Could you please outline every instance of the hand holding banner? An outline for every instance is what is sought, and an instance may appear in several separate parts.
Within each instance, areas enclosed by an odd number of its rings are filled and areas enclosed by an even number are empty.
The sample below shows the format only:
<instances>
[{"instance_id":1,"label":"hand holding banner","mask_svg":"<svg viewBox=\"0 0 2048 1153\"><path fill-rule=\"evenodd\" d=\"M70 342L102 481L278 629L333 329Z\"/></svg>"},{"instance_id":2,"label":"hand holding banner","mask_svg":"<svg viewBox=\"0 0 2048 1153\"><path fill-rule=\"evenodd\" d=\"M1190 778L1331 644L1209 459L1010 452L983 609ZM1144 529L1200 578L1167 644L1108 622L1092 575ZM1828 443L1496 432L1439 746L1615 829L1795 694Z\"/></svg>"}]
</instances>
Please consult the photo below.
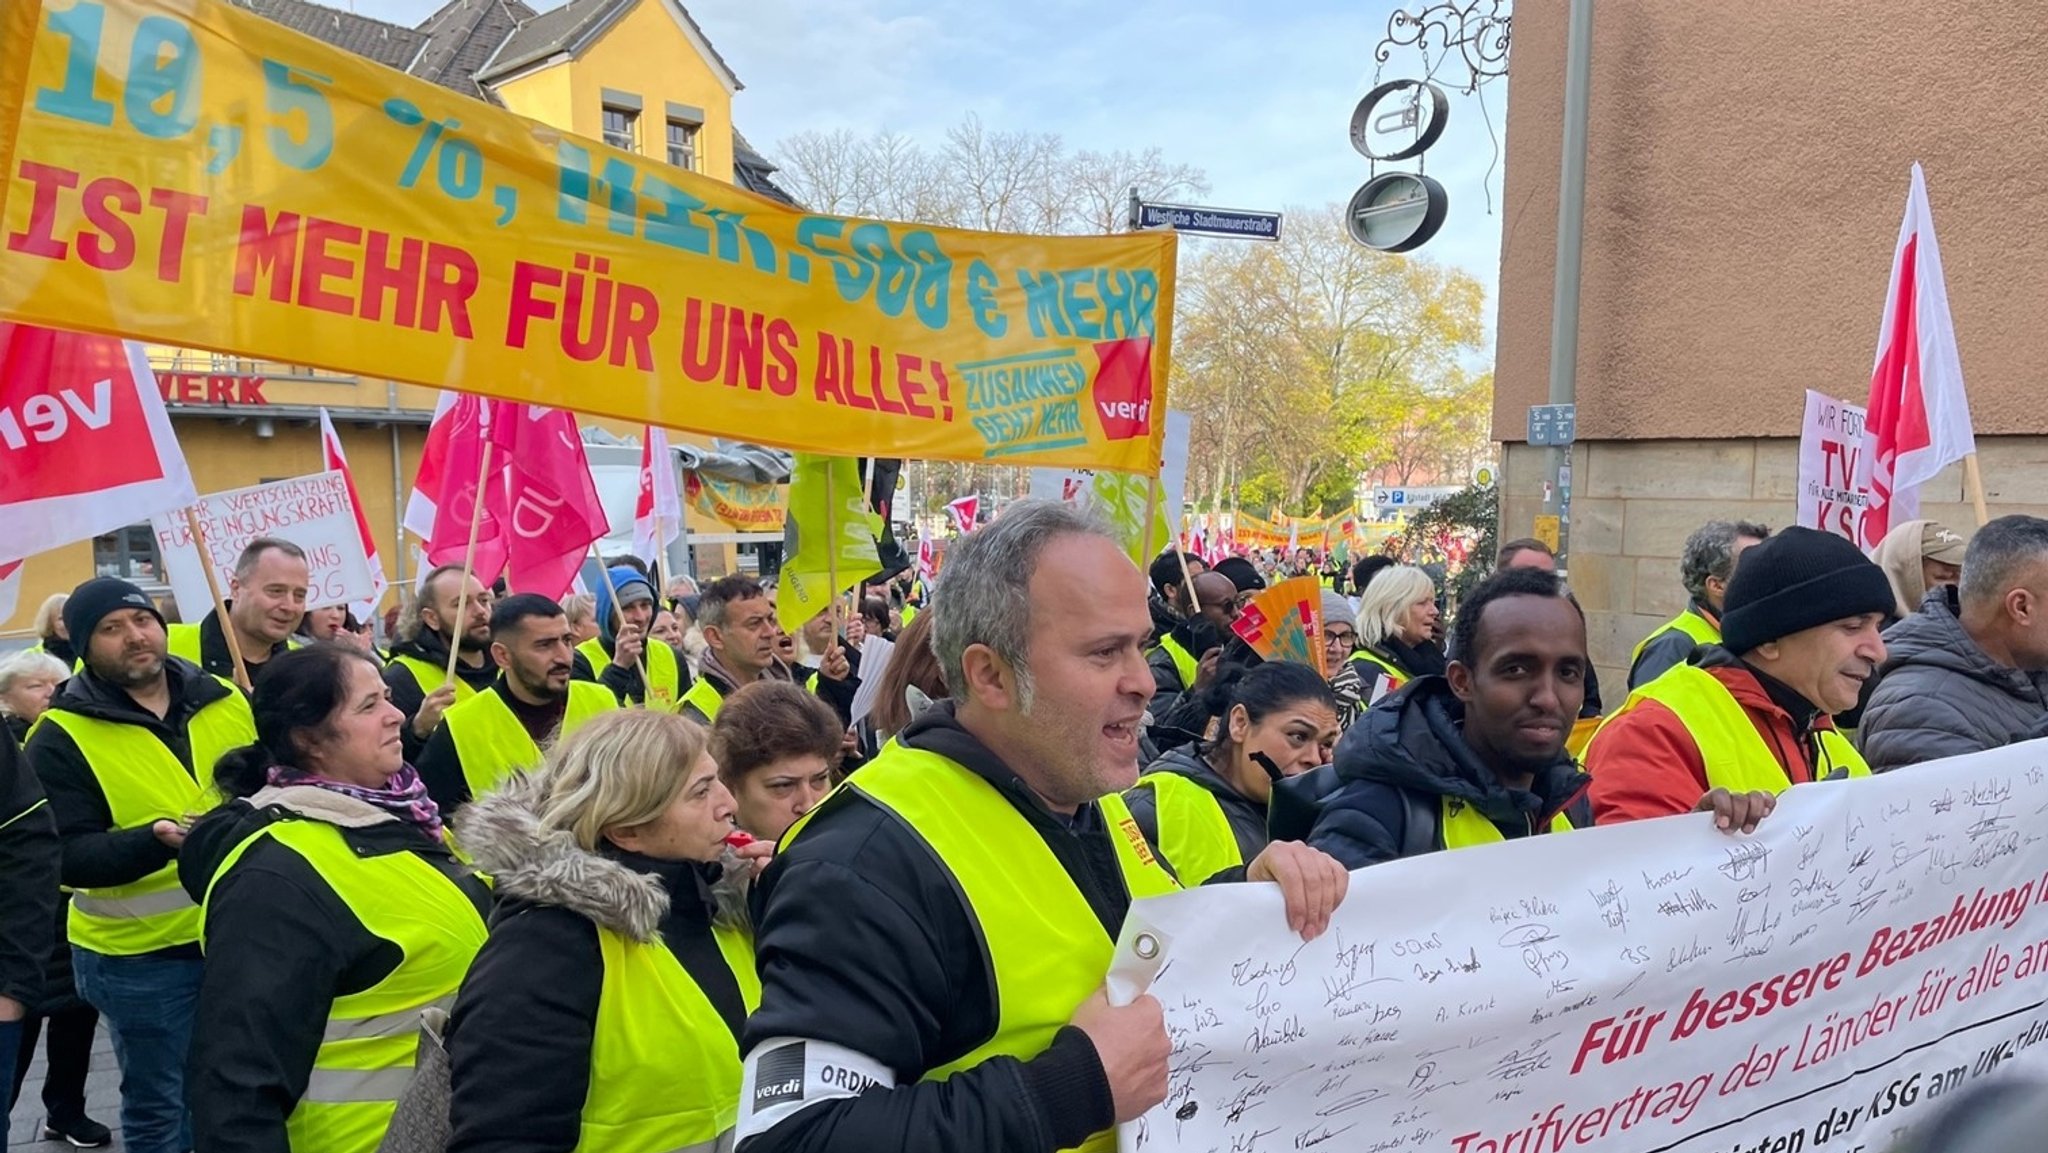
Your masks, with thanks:
<instances>
[{"instance_id":1,"label":"hand holding banner","mask_svg":"<svg viewBox=\"0 0 2048 1153\"><path fill-rule=\"evenodd\" d=\"M426 384L811 451L1158 471L1170 342L1175 243L1171 231L1088 238L1020 237L802 213L688 171L582 139L326 45L220 0L17 0L0 14L0 315Z\"/></svg>"},{"instance_id":2,"label":"hand holding banner","mask_svg":"<svg viewBox=\"0 0 2048 1153\"><path fill-rule=\"evenodd\" d=\"M2048 1036L2048 851L2027 822L2048 803L2047 742L2032 742L1867 779L1795 786L1751 837L1718 833L1707 815L1676 817L1429 854L1359 870L1327 933L1309 944L1287 929L1277 886L1223 884L1135 902L1125 922L1110 982L1157 997L1174 1047L1167 1101L1122 1132L1125 1153L1379 1147L1430 1153L1681 1153L1885 1149L1936 1100Z\"/></svg>"}]
</instances>

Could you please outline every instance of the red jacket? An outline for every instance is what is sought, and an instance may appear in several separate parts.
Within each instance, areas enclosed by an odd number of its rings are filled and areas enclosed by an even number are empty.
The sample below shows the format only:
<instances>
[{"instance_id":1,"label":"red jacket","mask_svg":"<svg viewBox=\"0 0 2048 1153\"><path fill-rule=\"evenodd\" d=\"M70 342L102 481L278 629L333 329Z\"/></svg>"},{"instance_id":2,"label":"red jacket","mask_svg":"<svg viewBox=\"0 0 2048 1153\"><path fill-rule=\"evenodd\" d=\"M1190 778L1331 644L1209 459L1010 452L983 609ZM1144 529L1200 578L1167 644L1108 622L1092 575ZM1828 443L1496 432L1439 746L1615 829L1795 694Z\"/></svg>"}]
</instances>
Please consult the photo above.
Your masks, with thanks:
<instances>
[{"instance_id":1,"label":"red jacket","mask_svg":"<svg viewBox=\"0 0 2048 1153\"><path fill-rule=\"evenodd\" d=\"M1585 768L1593 777L1589 793L1596 825L1692 812L1709 787L1704 760L1690 733L1670 709L1655 700L1641 700L1601 728L1586 751ZM1800 732L1792 716L1775 703L1750 669L1738 664L1710 665L1704 669L1725 687L1742 707L1794 785L1812 780L1817 754L1811 737ZM1832 722L1824 715L1815 719L1812 729L1832 728Z\"/></svg>"}]
</instances>

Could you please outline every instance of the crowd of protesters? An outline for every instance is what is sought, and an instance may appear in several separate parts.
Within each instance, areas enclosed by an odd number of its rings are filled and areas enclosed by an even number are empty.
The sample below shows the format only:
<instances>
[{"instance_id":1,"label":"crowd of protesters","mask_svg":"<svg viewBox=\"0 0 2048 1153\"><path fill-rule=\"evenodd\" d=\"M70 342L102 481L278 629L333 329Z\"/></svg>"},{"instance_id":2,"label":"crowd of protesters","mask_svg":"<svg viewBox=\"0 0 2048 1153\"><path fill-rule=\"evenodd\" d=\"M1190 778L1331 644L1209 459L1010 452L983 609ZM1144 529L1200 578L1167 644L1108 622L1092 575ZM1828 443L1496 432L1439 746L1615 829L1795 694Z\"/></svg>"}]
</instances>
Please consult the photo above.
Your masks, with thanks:
<instances>
[{"instance_id":1,"label":"crowd of protesters","mask_svg":"<svg viewBox=\"0 0 2048 1153\"><path fill-rule=\"evenodd\" d=\"M601 587L562 602L495 589L455 566L426 573L384 651L350 609L308 607L308 560L285 539L253 541L232 572L223 610L176 625L134 584L96 577L42 610L39 646L0 665L0 1058L18 1095L37 1044L47 1044L43 1136L93 1148L112 1136L84 1107L94 1031L108 1028L122 1073L121 1140L138 1153L413 1150L802 1152L1095 1149L1164 1097L1170 1048L1157 1003L1108 1004L1101 983L1131 900L1204 884L1274 884L1304 938L1324 931L1355 870L1392 859L1699 811L1733 836L1754 831L1792 784L1858 777L2043 735L2048 713L2048 520L2005 516L1966 538L1932 521L1899 525L1874 556L1821 532L1715 520L1687 539L1672 582L1686 607L1630 653L1625 700L1601 701L1583 614L1541 541L1504 544L1488 577L1447 606L1439 573L1378 555L1347 565L1309 551L1203 561L1170 549L1140 569L1106 528L1063 504L1024 501L953 545L936 582L877 582L790 633L778 624L775 584L741 576L663 584L637 561L611 563ZM1234 630L1241 610L1271 582L1303 574L1320 581L1322 666L1262 660Z\"/></svg>"}]
</instances>

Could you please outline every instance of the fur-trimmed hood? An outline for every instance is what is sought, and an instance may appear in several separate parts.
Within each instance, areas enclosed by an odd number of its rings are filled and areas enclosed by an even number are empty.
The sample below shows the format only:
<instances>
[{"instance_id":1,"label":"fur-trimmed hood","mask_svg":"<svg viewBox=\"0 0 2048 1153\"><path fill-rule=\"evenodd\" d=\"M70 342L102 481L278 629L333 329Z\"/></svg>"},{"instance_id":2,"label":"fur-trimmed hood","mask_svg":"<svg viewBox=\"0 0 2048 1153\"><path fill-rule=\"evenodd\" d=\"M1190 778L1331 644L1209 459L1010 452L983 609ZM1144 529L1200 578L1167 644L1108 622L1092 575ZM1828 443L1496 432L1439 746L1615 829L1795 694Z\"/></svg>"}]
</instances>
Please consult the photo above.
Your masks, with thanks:
<instances>
[{"instance_id":1,"label":"fur-trimmed hood","mask_svg":"<svg viewBox=\"0 0 2048 1153\"><path fill-rule=\"evenodd\" d=\"M609 856L581 848L568 831L543 829L535 811L540 789L537 777L516 775L499 788L464 807L455 817L456 835L463 849L472 855L478 868L493 878L496 893L502 898L566 909L636 941L657 940L672 903L671 883L658 873L641 871ZM720 920L738 919L745 909L745 880L751 871L729 859L724 865L679 865L684 900L706 900L714 904ZM686 891L693 880L698 892Z\"/></svg>"}]
</instances>

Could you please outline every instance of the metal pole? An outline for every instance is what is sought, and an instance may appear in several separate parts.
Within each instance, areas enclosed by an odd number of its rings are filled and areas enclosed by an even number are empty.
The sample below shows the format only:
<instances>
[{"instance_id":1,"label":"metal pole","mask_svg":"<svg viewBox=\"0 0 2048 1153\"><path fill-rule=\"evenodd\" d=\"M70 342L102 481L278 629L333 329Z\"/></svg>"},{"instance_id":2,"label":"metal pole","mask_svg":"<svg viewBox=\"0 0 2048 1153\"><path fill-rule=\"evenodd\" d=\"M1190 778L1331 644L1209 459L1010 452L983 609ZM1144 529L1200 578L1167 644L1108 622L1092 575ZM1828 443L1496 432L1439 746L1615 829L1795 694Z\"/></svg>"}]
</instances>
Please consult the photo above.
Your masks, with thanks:
<instances>
[{"instance_id":1,"label":"metal pole","mask_svg":"<svg viewBox=\"0 0 2048 1153\"><path fill-rule=\"evenodd\" d=\"M1548 403L1575 404L1580 305L1581 259L1593 23L1593 0L1571 0L1569 10L1568 49L1562 140ZM1559 517L1559 569L1568 569L1570 517L1570 445L1548 448L1543 480L1546 496L1544 512Z\"/></svg>"}]
</instances>

